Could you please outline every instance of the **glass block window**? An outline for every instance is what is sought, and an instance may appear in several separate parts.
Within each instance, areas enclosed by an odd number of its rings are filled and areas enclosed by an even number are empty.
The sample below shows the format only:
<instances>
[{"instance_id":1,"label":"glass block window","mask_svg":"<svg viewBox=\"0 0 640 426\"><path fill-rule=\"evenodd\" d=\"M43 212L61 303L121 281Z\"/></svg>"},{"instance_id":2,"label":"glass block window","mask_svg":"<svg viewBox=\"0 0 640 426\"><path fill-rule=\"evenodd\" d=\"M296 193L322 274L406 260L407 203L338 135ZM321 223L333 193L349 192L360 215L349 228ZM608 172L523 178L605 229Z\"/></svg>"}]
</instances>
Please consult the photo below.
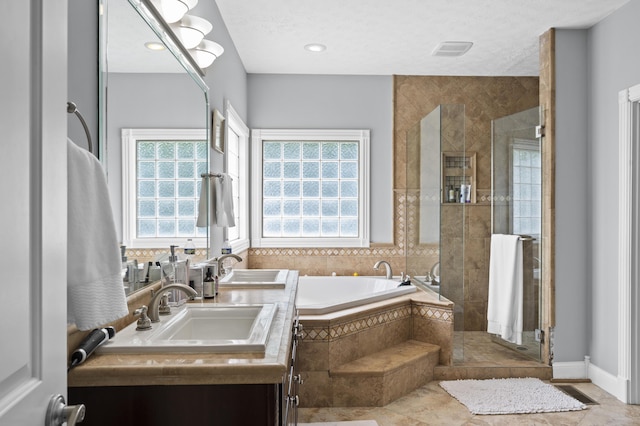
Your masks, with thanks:
<instances>
[{"instance_id":1,"label":"glass block window","mask_svg":"<svg viewBox=\"0 0 640 426\"><path fill-rule=\"evenodd\" d=\"M525 142L521 142L513 146L512 154L512 233L536 236L540 236L541 230L541 155L538 145Z\"/></svg>"},{"instance_id":2,"label":"glass block window","mask_svg":"<svg viewBox=\"0 0 640 426\"><path fill-rule=\"evenodd\" d=\"M201 173L207 173L207 141L166 141L138 140L136 144L137 160L137 219L136 234L138 238L155 238L160 237L169 238L206 237L206 228L196 228L199 196L201 189Z\"/></svg>"},{"instance_id":3,"label":"glass block window","mask_svg":"<svg viewBox=\"0 0 640 426\"><path fill-rule=\"evenodd\" d=\"M172 244L182 246L187 238L192 238L198 246L206 247L207 229L196 227L202 179L200 174L208 172L208 145L206 137L206 130L188 130L124 129L123 134L123 243L130 247L162 247Z\"/></svg>"},{"instance_id":4,"label":"glass block window","mask_svg":"<svg viewBox=\"0 0 640 426\"><path fill-rule=\"evenodd\" d=\"M274 134L260 130L260 137L254 145L254 150L260 149L252 158L260 158L260 177L253 182L258 186L259 199L253 199L261 206L258 217L253 217L260 234L253 237L252 246L359 246L368 245L368 145L368 131L365 138L361 133L342 134L338 131L307 131L278 131Z\"/></svg>"}]
</instances>

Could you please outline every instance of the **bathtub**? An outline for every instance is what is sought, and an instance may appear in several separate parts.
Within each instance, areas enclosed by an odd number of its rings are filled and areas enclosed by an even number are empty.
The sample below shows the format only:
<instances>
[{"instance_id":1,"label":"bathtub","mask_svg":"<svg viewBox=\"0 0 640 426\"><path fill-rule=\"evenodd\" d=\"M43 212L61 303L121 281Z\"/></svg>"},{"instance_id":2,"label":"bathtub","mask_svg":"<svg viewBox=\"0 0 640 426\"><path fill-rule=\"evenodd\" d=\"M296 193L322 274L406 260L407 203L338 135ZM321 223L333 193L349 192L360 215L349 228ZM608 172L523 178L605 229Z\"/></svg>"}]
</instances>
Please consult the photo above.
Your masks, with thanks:
<instances>
[{"instance_id":1,"label":"bathtub","mask_svg":"<svg viewBox=\"0 0 640 426\"><path fill-rule=\"evenodd\" d=\"M321 315L367 304L415 292L416 288L412 285L398 287L399 281L375 277L343 276L299 276L296 304L300 315Z\"/></svg>"}]
</instances>

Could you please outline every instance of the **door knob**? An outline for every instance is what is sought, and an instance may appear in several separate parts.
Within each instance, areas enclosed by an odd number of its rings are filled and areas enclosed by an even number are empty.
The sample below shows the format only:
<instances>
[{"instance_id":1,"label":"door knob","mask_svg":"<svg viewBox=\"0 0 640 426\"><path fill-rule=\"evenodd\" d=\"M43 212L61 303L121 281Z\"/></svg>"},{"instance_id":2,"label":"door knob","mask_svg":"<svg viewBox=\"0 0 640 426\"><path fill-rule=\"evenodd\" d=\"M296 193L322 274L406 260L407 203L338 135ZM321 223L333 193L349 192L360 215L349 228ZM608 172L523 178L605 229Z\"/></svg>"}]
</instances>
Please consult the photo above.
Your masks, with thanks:
<instances>
[{"instance_id":1,"label":"door knob","mask_svg":"<svg viewBox=\"0 0 640 426\"><path fill-rule=\"evenodd\" d=\"M51 397L47 410L45 421L45 426L61 426L66 422L67 426L74 426L78 423L81 423L84 419L86 408L83 404L67 406L63 396L59 394Z\"/></svg>"}]
</instances>

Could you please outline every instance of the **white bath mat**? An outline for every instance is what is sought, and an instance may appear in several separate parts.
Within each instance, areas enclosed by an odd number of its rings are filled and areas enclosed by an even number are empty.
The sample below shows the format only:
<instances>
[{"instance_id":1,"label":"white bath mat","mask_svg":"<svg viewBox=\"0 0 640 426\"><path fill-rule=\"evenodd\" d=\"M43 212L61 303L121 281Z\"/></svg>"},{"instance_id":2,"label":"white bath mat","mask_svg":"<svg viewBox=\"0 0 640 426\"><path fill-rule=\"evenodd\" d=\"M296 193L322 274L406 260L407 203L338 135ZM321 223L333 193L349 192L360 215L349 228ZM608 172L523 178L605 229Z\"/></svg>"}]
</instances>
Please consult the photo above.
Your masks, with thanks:
<instances>
[{"instance_id":1,"label":"white bath mat","mask_svg":"<svg viewBox=\"0 0 640 426\"><path fill-rule=\"evenodd\" d=\"M536 378L511 378L507 379L471 380L444 381L440 382L440 386L456 399L467 407L472 414L510 414L573 411L585 409L585 405L549 384L547 384Z\"/></svg>"},{"instance_id":2,"label":"white bath mat","mask_svg":"<svg viewBox=\"0 0 640 426\"><path fill-rule=\"evenodd\" d=\"M373 420L359 420L357 421L344 421L334 422L302 423L298 423L299 426L378 426L377 422Z\"/></svg>"}]
</instances>

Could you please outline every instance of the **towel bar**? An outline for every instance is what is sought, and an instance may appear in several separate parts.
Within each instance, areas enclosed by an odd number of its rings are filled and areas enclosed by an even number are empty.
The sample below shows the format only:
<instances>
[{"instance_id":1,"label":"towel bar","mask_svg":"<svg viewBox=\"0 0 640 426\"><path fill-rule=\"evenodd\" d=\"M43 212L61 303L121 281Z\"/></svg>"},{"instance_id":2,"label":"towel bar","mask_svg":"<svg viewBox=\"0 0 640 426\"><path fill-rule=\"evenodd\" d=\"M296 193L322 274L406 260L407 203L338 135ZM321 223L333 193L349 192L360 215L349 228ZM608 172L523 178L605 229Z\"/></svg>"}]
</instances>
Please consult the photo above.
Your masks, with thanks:
<instances>
[{"instance_id":1,"label":"towel bar","mask_svg":"<svg viewBox=\"0 0 640 426\"><path fill-rule=\"evenodd\" d=\"M67 104L67 112L71 114L72 113L76 115L80 121L84 129L87 138L88 148L89 152L93 153L93 149L91 135L85 120L77 108L76 103L68 101Z\"/></svg>"},{"instance_id":2,"label":"towel bar","mask_svg":"<svg viewBox=\"0 0 640 426\"><path fill-rule=\"evenodd\" d=\"M224 176L222 174L216 173L202 173L201 176L203 178L209 178L213 177L218 178L222 180L224 179Z\"/></svg>"}]
</instances>

